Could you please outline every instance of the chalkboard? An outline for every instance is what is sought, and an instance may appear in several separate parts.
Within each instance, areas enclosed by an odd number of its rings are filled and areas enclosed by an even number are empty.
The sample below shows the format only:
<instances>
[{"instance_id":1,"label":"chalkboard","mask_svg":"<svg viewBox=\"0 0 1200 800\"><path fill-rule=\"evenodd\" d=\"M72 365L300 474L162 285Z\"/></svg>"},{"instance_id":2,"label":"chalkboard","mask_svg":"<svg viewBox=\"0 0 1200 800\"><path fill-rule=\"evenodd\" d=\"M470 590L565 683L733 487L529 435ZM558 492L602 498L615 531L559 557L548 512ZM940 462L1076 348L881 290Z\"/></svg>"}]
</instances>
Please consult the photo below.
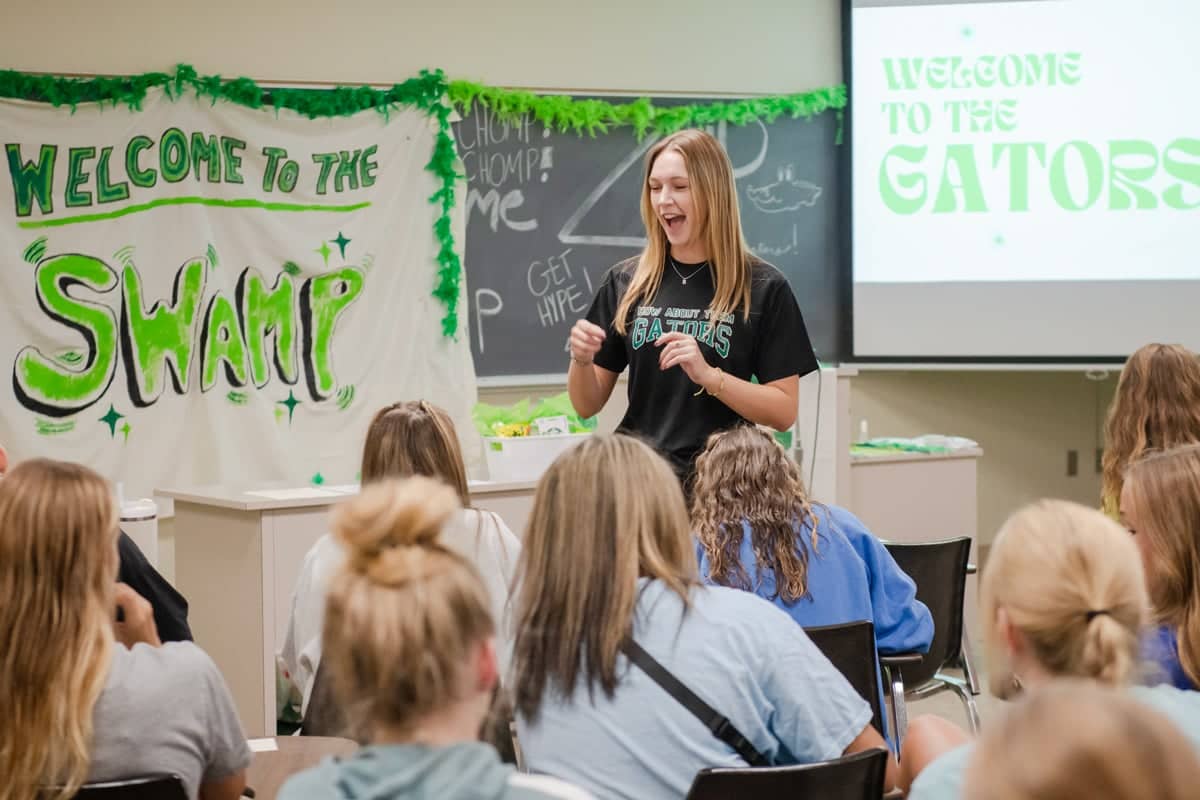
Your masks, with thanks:
<instances>
[{"instance_id":1,"label":"chalkboard","mask_svg":"<svg viewBox=\"0 0 1200 800\"><path fill-rule=\"evenodd\" d=\"M552 131L529 119L507 125L478 104L456 126L457 145L468 180L465 268L468 288L470 337L477 375L490 378L566 373L566 341L571 325L585 312L597 286L610 266L640 251L645 239L638 206L643 156L656 140L650 135L639 141L631 129L621 128L593 137ZM833 111L811 119L788 119L738 126L719 124L710 130L724 143L734 166L745 234L750 248L785 273L801 306L818 357L827 362L843 361L844 285L839 259L837 118Z\"/></svg>"}]
</instances>

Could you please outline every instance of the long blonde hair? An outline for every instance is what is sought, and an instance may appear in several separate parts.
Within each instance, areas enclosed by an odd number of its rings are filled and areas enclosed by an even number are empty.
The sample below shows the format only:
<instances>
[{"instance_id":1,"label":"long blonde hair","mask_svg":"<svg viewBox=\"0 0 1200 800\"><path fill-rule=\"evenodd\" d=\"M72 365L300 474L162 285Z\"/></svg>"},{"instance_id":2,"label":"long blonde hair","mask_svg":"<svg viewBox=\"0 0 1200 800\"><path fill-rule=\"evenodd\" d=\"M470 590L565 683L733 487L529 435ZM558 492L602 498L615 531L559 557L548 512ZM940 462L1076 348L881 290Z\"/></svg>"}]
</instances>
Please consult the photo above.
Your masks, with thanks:
<instances>
[{"instance_id":1,"label":"long blonde hair","mask_svg":"<svg viewBox=\"0 0 1200 800\"><path fill-rule=\"evenodd\" d=\"M495 633L487 591L471 563L438 542L440 530L459 505L452 489L433 480L419 477L405 480L385 480L366 486L358 496L335 509L332 530L349 555L346 563L330 582L323 632L323 662L330 670L334 694L357 731L385 726L392 730L410 732L427 716L463 698L464 676L474 648Z\"/></svg>"},{"instance_id":2,"label":"long blonde hair","mask_svg":"<svg viewBox=\"0 0 1200 800\"><path fill-rule=\"evenodd\" d=\"M1112 686L1128 684L1137 663L1139 632L1148 608L1138 550L1127 532L1101 512L1062 500L1043 500L1018 510L1005 522L994 541L980 584L980 606L990 658L990 680L994 693L1004 695L1012 676L998 648L997 611L1003 607L1012 625L1025 637L1037 662L1052 675L1093 679Z\"/></svg>"},{"instance_id":3,"label":"long blonde hair","mask_svg":"<svg viewBox=\"0 0 1200 800\"><path fill-rule=\"evenodd\" d=\"M466 468L453 422L448 413L436 405L423 400L393 403L377 412L369 425L364 446L360 478L364 485L387 478L405 477L418 475L440 479L452 487L464 508L470 504Z\"/></svg>"},{"instance_id":4,"label":"long blonde hair","mask_svg":"<svg viewBox=\"0 0 1200 800\"><path fill-rule=\"evenodd\" d=\"M106 683L113 645L114 591L118 567L117 549L118 513L108 486L100 476L83 466L41 459L22 462L0 481L0 717L0 798L7 800L35 800L49 785L61 785L55 797L72 797L87 778L91 756L94 707Z\"/></svg>"},{"instance_id":5,"label":"long blonde hair","mask_svg":"<svg viewBox=\"0 0 1200 800\"><path fill-rule=\"evenodd\" d=\"M962 797L973 800L1189 800L1196 796L1196 781L1200 767L1193 745L1167 718L1126 693L1075 681L1060 681L1038 689L985 729L968 765Z\"/></svg>"},{"instance_id":6,"label":"long blonde hair","mask_svg":"<svg viewBox=\"0 0 1200 800\"><path fill-rule=\"evenodd\" d=\"M798 530L811 529L811 550L817 550L817 520L807 496L798 465L791 459L771 434L751 425L741 425L730 430L712 434L697 461L692 501L692 524L709 562L709 578L716 583L755 592L739 555L744 535L743 521L749 524L760 585L764 572L774 574L776 595L791 604L807 594L808 549L797 542Z\"/></svg>"},{"instance_id":7,"label":"long blonde hair","mask_svg":"<svg viewBox=\"0 0 1200 800\"><path fill-rule=\"evenodd\" d=\"M665 137L647 152L644 163L640 210L648 242L639 257L629 286L618 305L614 327L620 334L625 335L631 312L641 303L651 300L659 289L670 249L670 245L651 201L649 177L657 157L669 149L681 154L687 171L699 227L714 275L715 292L709 311L714 324L722 317L739 309L748 317L751 299L751 265L753 257L746 245L742 230L736 184L728 155L716 139L702 130L687 129Z\"/></svg>"},{"instance_id":8,"label":"long blonde hair","mask_svg":"<svg viewBox=\"0 0 1200 800\"><path fill-rule=\"evenodd\" d=\"M1147 451L1166 449L1200 441L1200 360L1195 353L1180 345L1155 344L1142 346L1130 357L1122 370L1105 423L1105 446L1102 461L1102 495L1106 512L1115 513L1126 468Z\"/></svg>"},{"instance_id":9,"label":"long blonde hair","mask_svg":"<svg viewBox=\"0 0 1200 800\"><path fill-rule=\"evenodd\" d=\"M631 635L639 575L659 580L686 602L690 588L698 583L698 570L682 490L670 466L645 443L620 434L592 437L560 456L539 481L518 567L513 664L515 708L527 718L536 719L546 690L554 689L569 696L581 676L590 693L597 684L611 698L617 684L616 661L621 643Z\"/></svg>"},{"instance_id":10,"label":"long blonde hair","mask_svg":"<svg viewBox=\"0 0 1200 800\"><path fill-rule=\"evenodd\" d=\"M1181 666L1194 685L1200 686L1200 445L1190 445L1148 455L1131 465L1125 478L1138 520L1137 535L1145 537L1150 556L1145 566L1152 608L1157 621L1175 629Z\"/></svg>"}]
</instances>

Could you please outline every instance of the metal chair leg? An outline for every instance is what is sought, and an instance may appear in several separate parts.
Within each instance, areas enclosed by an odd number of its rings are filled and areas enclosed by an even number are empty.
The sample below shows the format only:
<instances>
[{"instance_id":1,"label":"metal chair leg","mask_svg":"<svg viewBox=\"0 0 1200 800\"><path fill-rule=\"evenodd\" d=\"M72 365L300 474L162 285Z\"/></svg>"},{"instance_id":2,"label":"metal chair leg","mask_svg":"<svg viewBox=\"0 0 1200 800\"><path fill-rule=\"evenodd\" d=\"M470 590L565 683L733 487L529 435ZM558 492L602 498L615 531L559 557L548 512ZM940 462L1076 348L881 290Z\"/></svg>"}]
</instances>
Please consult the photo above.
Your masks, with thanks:
<instances>
[{"instance_id":1,"label":"metal chair leg","mask_svg":"<svg viewBox=\"0 0 1200 800\"><path fill-rule=\"evenodd\" d=\"M968 633L964 628L961 644L961 659L964 675L971 694L977 696L981 694L981 689L977 674L973 666L973 661L972 648Z\"/></svg>"},{"instance_id":2,"label":"metal chair leg","mask_svg":"<svg viewBox=\"0 0 1200 800\"><path fill-rule=\"evenodd\" d=\"M970 729L972 734L977 736L980 731L980 719L976 703L974 698L965 682L961 682L950 680L944 682L950 689L958 695L965 705Z\"/></svg>"},{"instance_id":3,"label":"metal chair leg","mask_svg":"<svg viewBox=\"0 0 1200 800\"><path fill-rule=\"evenodd\" d=\"M905 691L902 670L898 668L885 668L885 673L891 688L890 697L891 725L893 736L893 742L898 755L903 739L907 729L907 714L905 702Z\"/></svg>"}]
</instances>

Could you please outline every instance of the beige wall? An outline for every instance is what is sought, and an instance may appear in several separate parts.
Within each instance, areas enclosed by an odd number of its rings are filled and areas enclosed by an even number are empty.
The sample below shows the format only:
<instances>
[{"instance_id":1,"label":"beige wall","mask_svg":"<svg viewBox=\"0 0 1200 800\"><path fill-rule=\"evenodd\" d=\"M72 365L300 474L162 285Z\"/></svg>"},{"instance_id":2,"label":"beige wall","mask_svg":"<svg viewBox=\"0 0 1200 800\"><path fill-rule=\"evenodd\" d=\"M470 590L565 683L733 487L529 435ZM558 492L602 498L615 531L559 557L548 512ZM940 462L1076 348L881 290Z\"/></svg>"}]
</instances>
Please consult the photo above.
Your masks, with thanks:
<instances>
[{"instance_id":1,"label":"beige wall","mask_svg":"<svg viewBox=\"0 0 1200 800\"><path fill-rule=\"evenodd\" d=\"M989 542L1005 517L1019 505L1047 495L1099 506L1100 477L1095 468L1095 451L1102 443L1102 421L1116 384L1116 370L1102 380L1091 380L1081 372L929 371L889 372L864 371L852 380L851 417L855 436L863 419L868 421L870 436L913 436L931 432L958 435L978 440L985 452L979 466L979 530L981 542ZM1067 476L1067 450L1078 450L1078 475Z\"/></svg>"},{"instance_id":2,"label":"beige wall","mask_svg":"<svg viewBox=\"0 0 1200 800\"><path fill-rule=\"evenodd\" d=\"M348 0L318 5L288 0L207 0L198 4L155 0L3 0L0 4L0 66L34 71L136 73L190 63L202 73L293 81L396 82L427 68L441 67L449 76L511 86L666 92L767 93L798 91L840 81L839 0L753 0L748 3L706 0Z\"/></svg>"}]
</instances>

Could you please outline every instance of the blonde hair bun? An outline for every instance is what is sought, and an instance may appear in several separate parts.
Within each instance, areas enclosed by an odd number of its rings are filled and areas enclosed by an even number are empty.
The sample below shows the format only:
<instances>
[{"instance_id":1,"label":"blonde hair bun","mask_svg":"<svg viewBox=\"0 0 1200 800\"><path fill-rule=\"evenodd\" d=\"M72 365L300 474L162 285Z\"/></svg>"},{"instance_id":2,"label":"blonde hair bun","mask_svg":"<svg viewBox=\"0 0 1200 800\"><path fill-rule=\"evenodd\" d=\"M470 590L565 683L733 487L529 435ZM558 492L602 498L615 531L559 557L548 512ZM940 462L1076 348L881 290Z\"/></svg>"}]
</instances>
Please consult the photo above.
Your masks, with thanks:
<instances>
[{"instance_id":1,"label":"blonde hair bun","mask_svg":"<svg viewBox=\"0 0 1200 800\"><path fill-rule=\"evenodd\" d=\"M333 514L333 533L347 550L347 568L379 585L396 586L424 575L421 565L423 551L443 549L438 540L446 521L461 507L456 493L447 485L424 476L386 480L365 487L357 498L338 507Z\"/></svg>"}]
</instances>

